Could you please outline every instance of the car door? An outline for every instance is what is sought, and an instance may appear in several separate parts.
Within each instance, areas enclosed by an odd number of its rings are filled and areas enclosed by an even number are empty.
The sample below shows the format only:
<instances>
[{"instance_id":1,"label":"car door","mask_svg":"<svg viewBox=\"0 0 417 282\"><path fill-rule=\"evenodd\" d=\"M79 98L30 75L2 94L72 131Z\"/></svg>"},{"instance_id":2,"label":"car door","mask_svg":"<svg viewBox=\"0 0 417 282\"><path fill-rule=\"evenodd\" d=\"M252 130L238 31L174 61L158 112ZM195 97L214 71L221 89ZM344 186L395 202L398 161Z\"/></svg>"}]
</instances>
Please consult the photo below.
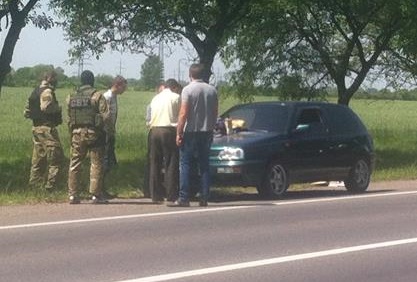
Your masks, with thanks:
<instances>
[{"instance_id":1,"label":"car door","mask_svg":"<svg viewBox=\"0 0 417 282\"><path fill-rule=\"evenodd\" d=\"M312 107L303 107L297 110L291 130L289 141L287 145L289 154L288 158L289 162L291 182L296 182L313 181L321 178L328 166L328 155L329 140L328 127L323 116L322 108L310 106Z\"/></svg>"},{"instance_id":2,"label":"car door","mask_svg":"<svg viewBox=\"0 0 417 282\"><path fill-rule=\"evenodd\" d=\"M349 109L345 107L337 105L329 105L326 109L326 115L329 121L329 150L328 154L330 167L332 168L332 174L335 178L339 178L347 173L357 157L358 151L358 142L357 138L359 137L361 130L356 120Z\"/></svg>"}]
</instances>

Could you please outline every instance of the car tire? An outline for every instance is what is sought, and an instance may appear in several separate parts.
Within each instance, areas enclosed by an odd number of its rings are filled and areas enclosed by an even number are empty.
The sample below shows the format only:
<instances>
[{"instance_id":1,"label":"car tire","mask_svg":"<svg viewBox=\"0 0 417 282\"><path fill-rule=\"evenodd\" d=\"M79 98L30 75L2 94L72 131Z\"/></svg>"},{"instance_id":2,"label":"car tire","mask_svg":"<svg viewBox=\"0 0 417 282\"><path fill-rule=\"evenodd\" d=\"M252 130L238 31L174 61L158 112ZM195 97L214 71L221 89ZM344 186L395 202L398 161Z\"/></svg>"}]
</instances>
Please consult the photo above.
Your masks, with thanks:
<instances>
[{"instance_id":1,"label":"car tire","mask_svg":"<svg viewBox=\"0 0 417 282\"><path fill-rule=\"evenodd\" d=\"M368 161L364 159L358 159L354 164L350 170L348 178L344 180L345 186L347 190L348 191L354 193L358 193L366 191L369 185L370 181L371 173L371 169Z\"/></svg>"},{"instance_id":2,"label":"car tire","mask_svg":"<svg viewBox=\"0 0 417 282\"><path fill-rule=\"evenodd\" d=\"M282 197L288 188L289 184L287 171L285 169L281 164L277 163L272 163L268 168L264 178L261 185L257 187L258 192L261 197L278 198Z\"/></svg>"}]
</instances>

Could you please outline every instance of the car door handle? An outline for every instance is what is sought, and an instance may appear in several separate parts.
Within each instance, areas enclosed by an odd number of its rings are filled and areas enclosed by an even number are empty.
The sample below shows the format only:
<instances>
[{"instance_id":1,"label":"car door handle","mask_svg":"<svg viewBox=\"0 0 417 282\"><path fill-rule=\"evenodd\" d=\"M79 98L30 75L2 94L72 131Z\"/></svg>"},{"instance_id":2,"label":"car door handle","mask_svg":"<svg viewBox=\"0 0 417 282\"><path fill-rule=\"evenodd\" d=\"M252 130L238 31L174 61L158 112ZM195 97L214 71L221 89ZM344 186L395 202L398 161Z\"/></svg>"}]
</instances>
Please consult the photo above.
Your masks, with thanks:
<instances>
[{"instance_id":1,"label":"car door handle","mask_svg":"<svg viewBox=\"0 0 417 282\"><path fill-rule=\"evenodd\" d=\"M339 149L344 149L348 147L348 145L344 143L343 144L339 144L335 146L332 146L328 147L332 150Z\"/></svg>"}]
</instances>

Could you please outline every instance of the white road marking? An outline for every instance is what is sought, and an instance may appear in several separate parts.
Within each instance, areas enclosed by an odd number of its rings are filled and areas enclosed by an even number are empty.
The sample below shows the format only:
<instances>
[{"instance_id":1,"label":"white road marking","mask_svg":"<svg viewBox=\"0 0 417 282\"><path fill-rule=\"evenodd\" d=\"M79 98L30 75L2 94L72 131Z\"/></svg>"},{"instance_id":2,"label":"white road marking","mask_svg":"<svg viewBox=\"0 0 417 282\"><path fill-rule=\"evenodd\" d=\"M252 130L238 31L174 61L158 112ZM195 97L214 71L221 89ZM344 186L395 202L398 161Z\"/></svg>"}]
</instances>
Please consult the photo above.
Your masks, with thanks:
<instances>
[{"instance_id":1,"label":"white road marking","mask_svg":"<svg viewBox=\"0 0 417 282\"><path fill-rule=\"evenodd\" d=\"M349 196L330 198L326 198L314 199L304 200L284 201L271 203L278 206L285 205L289 205L302 204L311 203L326 202L335 201L352 200L366 198L384 197L391 196L396 196L413 194L417 194L417 191L408 191L404 192L393 192L383 193L373 194L359 195Z\"/></svg>"},{"instance_id":2,"label":"white road marking","mask_svg":"<svg viewBox=\"0 0 417 282\"><path fill-rule=\"evenodd\" d=\"M103 217L82 219L61 221L35 223L14 225L0 226L0 230L6 230L24 228L43 227L57 225L63 225L85 223L92 222L107 221L149 217L164 216L195 213L206 213L219 211L243 209L253 208L257 205L244 205L242 206L218 207L213 206L209 208L199 209L188 209L177 211L153 213L128 215L119 216ZM379 197L399 196L402 195L417 194L417 191L409 191L405 192L398 192L364 195L348 196L332 198L325 198L305 200L283 201L270 203L278 206L285 205L290 205L314 203L322 202L339 201L352 200L357 199Z\"/></svg>"},{"instance_id":3,"label":"white road marking","mask_svg":"<svg viewBox=\"0 0 417 282\"><path fill-rule=\"evenodd\" d=\"M275 264L279 264L283 263L316 258L343 254L368 250L377 249L409 244L417 243L417 238L411 238L409 239L397 240L349 247L308 253L303 254L279 257L234 264L220 266L193 270L146 277L135 279L119 281L117 282L145 282L166 281L195 276L199 276L216 273L251 268Z\"/></svg>"},{"instance_id":4,"label":"white road marking","mask_svg":"<svg viewBox=\"0 0 417 282\"><path fill-rule=\"evenodd\" d=\"M60 225L73 224L93 222L106 221L127 219L152 217L170 215L186 214L193 213L204 213L220 211L229 210L243 209L250 208L256 206L233 206L229 207L210 208L198 209L192 209L184 210L169 212L164 212L143 214L139 214L118 216L91 218L74 220L47 222L36 223L4 226L0 226L0 230L5 230L23 228L40 227L56 225Z\"/></svg>"}]
</instances>

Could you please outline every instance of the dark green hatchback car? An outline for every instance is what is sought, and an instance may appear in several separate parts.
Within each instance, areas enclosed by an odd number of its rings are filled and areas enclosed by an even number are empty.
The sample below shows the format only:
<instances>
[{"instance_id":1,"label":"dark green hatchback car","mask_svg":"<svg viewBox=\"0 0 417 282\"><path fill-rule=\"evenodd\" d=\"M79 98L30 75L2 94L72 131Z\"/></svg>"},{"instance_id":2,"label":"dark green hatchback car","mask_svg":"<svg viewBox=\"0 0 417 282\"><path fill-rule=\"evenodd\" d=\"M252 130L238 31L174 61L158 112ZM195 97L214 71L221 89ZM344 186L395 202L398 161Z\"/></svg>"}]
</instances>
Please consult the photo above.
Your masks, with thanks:
<instances>
[{"instance_id":1,"label":"dark green hatchback car","mask_svg":"<svg viewBox=\"0 0 417 282\"><path fill-rule=\"evenodd\" d=\"M374 161L374 151L372 138L358 116L348 107L336 104L317 102L260 102L234 106L223 114L219 120L219 126L211 147L210 160L210 166L211 174L215 184L223 186L255 186L261 195L278 197L283 195L291 183L297 183L321 181L343 181L347 190L353 192L363 192L368 188ZM228 132L222 129L225 123L229 128Z\"/></svg>"}]
</instances>

